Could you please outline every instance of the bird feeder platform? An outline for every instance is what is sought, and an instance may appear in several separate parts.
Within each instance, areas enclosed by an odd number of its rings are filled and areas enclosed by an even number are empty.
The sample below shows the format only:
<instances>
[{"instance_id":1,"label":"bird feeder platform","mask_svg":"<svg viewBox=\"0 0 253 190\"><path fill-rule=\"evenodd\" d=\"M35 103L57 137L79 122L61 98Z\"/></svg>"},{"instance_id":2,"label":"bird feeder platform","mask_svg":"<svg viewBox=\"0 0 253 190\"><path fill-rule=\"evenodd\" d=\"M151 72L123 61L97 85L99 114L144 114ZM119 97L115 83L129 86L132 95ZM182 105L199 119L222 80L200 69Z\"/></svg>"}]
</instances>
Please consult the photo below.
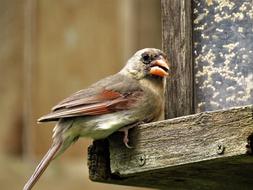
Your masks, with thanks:
<instances>
[{"instance_id":1,"label":"bird feeder platform","mask_svg":"<svg viewBox=\"0 0 253 190\"><path fill-rule=\"evenodd\" d=\"M105 140L93 142L88 151L89 153L88 162L90 179L97 182L164 189L252 189L253 185L253 158L252 154L253 146L253 105L249 105L220 111L205 112L152 123L141 125L131 130L129 138L132 149L126 148L122 141L123 133L119 132L115 133Z\"/></svg>"}]
</instances>

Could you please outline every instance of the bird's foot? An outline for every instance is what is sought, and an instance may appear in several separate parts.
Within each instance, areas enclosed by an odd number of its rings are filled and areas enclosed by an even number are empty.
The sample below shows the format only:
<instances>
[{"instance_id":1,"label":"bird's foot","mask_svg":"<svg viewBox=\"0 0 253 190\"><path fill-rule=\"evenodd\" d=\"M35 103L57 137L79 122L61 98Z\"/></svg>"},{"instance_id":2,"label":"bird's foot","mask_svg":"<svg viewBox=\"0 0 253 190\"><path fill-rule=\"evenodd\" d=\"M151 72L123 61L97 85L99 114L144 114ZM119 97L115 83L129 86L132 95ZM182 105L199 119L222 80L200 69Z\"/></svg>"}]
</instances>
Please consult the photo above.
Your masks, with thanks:
<instances>
[{"instance_id":1,"label":"bird's foot","mask_svg":"<svg viewBox=\"0 0 253 190\"><path fill-rule=\"evenodd\" d=\"M132 125L130 125L119 130L119 131L124 132L124 135L123 142L127 148L132 149L130 148L134 148L127 143L129 143L128 134L129 129L133 128L134 127L144 123L145 122L139 122L137 123L136 123Z\"/></svg>"},{"instance_id":2,"label":"bird's foot","mask_svg":"<svg viewBox=\"0 0 253 190\"><path fill-rule=\"evenodd\" d=\"M124 131L123 129L124 135L123 142L127 148L132 149L130 148L134 148L127 143L129 142L128 135L128 130L130 129L125 129Z\"/></svg>"}]
</instances>

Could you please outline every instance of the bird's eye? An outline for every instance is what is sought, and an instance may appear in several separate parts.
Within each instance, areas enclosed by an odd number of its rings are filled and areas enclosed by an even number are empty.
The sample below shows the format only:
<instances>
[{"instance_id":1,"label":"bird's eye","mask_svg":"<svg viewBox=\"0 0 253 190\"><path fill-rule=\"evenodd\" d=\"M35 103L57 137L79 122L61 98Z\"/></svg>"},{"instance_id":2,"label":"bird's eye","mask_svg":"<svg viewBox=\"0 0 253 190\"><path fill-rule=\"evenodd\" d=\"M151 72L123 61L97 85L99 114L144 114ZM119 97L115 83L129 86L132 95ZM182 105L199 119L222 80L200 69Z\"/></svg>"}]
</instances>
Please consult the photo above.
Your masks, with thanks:
<instances>
[{"instance_id":1,"label":"bird's eye","mask_svg":"<svg viewBox=\"0 0 253 190\"><path fill-rule=\"evenodd\" d=\"M150 58L149 54L146 53L142 55L143 62L146 64L148 64L150 62Z\"/></svg>"},{"instance_id":2,"label":"bird's eye","mask_svg":"<svg viewBox=\"0 0 253 190\"><path fill-rule=\"evenodd\" d=\"M156 54L154 55L154 59L158 58L159 56L160 55Z\"/></svg>"}]
</instances>

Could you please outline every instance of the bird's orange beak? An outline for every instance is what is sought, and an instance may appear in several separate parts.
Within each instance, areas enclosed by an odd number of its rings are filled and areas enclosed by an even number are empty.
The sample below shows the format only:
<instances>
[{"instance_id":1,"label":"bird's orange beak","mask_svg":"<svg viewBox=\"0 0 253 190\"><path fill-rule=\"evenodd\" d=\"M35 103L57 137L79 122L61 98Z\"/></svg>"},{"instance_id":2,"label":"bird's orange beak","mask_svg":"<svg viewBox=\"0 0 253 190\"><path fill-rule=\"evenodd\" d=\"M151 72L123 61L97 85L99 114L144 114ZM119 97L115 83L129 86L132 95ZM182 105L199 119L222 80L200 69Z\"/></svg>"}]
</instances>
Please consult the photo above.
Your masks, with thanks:
<instances>
[{"instance_id":1,"label":"bird's orange beak","mask_svg":"<svg viewBox=\"0 0 253 190\"><path fill-rule=\"evenodd\" d=\"M170 68L169 68L167 60L166 61L163 57L159 58L161 59L155 60L151 63L151 68L149 73L153 75L160 76L160 77L164 77L169 75Z\"/></svg>"}]
</instances>

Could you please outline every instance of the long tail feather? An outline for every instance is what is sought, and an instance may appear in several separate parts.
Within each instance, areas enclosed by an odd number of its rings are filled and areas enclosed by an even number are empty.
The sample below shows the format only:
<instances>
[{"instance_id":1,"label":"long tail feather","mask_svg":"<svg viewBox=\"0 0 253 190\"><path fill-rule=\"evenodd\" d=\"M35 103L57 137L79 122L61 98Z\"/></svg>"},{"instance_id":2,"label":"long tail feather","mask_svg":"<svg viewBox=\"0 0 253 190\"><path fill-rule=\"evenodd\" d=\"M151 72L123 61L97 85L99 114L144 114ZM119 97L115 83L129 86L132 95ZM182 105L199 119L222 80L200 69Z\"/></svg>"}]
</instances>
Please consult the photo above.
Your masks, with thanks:
<instances>
[{"instance_id":1,"label":"long tail feather","mask_svg":"<svg viewBox=\"0 0 253 190\"><path fill-rule=\"evenodd\" d=\"M38 180L50 163L54 158L56 154L59 150L61 148L62 142L58 142L54 144L53 144L46 154L42 159L38 166L36 168L33 174L25 185L23 189L24 190L31 190L32 188Z\"/></svg>"}]
</instances>

